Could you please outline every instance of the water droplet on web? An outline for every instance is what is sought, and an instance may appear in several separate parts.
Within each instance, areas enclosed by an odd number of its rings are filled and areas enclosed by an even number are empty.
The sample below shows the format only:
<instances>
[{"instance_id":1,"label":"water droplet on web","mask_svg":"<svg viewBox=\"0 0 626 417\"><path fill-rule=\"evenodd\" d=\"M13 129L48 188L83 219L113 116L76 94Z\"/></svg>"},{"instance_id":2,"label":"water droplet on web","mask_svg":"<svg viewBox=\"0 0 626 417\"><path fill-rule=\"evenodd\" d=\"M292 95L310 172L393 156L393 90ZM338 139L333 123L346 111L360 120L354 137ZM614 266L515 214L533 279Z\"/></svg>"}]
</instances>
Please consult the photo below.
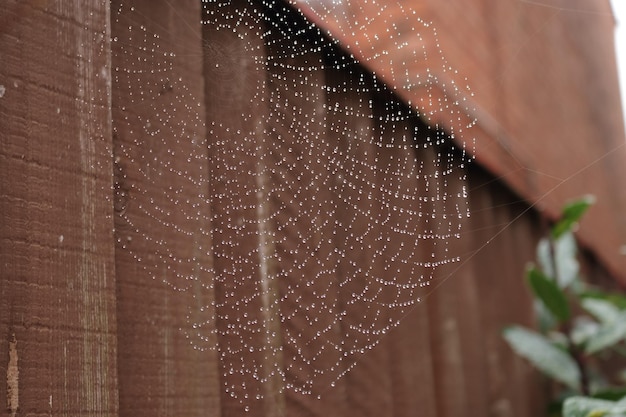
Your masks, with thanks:
<instances>
[{"instance_id":1,"label":"water droplet on web","mask_svg":"<svg viewBox=\"0 0 626 417\"><path fill-rule=\"evenodd\" d=\"M439 97L437 74L454 71L428 47L437 44L434 29L399 2L418 48L395 66L393 75L375 76L364 69L395 49L408 51L407 36L390 29L371 38L389 46L380 55L359 63L327 33L308 22L295 10L269 0L263 6L273 12L267 15L251 1L236 9L228 2L203 2L202 57L175 53L137 7L111 12L130 24L127 34L114 36L116 55L112 76L116 88L128 96L114 130L129 137L113 151L117 180L115 194L120 248L129 252L141 268L156 272L150 275L175 294L213 291L220 294L213 304L198 302L188 306L182 331L194 350L218 350L226 392L249 410L247 402L262 399L266 392L256 388L269 383L316 398L354 366L355 359L371 350L423 296L438 267L458 260L446 251L468 211L466 190L448 190L447 178L463 178L468 156L454 149L451 137L474 123L462 127L457 108L465 105L456 97L470 90L447 81L451 96ZM196 59L202 61L208 88L200 92L178 70ZM331 15L343 6L341 1L306 2L317 16ZM407 92L423 87L424 93L410 106L386 86L404 86ZM337 36L355 37L380 20L350 26ZM453 131L445 132L431 120L446 118ZM143 244L155 249L153 253L133 252ZM374 19L381 19L388 2L375 3L381 11ZM415 64L425 69L417 77L409 69ZM201 246L196 252L184 249L186 244Z\"/></svg>"}]
</instances>

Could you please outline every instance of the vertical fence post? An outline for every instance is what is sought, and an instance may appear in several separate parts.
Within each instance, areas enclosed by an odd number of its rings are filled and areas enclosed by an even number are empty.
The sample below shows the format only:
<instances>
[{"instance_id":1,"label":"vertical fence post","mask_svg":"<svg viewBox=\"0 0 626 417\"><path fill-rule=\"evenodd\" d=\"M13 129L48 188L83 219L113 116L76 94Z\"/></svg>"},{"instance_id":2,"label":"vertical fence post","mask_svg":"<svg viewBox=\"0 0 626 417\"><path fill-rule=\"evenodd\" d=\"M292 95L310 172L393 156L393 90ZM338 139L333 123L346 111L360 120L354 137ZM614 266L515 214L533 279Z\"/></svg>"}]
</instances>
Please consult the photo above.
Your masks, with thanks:
<instances>
[{"instance_id":1,"label":"vertical fence post","mask_svg":"<svg viewBox=\"0 0 626 417\"><path fill-rule=\"evenodd\" d=\"M280 372L282 365L277 297L276 266L274 251L275 233L269 213L270 170L265 165L271 146L266 140L267 93L266 82L267 76L265 44L261 35L265 30L262 16L250 1L234 0L228 4L206 4L203 11L206 22L203 33L208 52L203 59L206 84L207 123L209 132L211 205L213 216L214 249L213 253L216 273L217 324L219 333L219 364L221 375L220 392L224 416L277 417L284 415L283 382Z\"/></svg>"},{"instance_id":2,"label":"vertical fence post","mask_svg":"<svg viewBox=\"0 0 626 417\"><path fill-rule=\"evenodd\" d=\"M271 201L280 229L279 242L276 246L277 255L283 261L278 266L281 279L280 287L282 326L285 377L295 388L286 392L286 415L319 416L340 416L345 404L340 390L335 390L335 379L341 358L339 326L336 320L338 314L337 265L334 236L336 213L334 186L331 161L335 138L328 136L325 79L322 53L293 51L295 44L310 46L309 40L296 37L295 30L289 36L272 38L276 42L269 50L272 55L270 70L270 102L273 106L270 113L270 135L276 167L274 182L282 189L275 192Z\"/></svg>"},{"instance_id":3,"label":"vertical fence post","mask_svg":"<svg viewBox=\"0 0 626 417\"><path fill-rule=\"evenodd\" d=\"M393 384L393 417L419 416L424 417L433 417L437 415L434 367L434 355L431 344L431 327L440 324L429 322L428 309L428 301L425 296L431 287L427 285L434 273L431 264L432 241L427 230L431 206L427 184L431 180L429 171L422 168L429 165L429 160L432 156L428 149L421 148L424 139L420 136L423 126L416 118L396 123L398 128L393 149L392 160L404 161L404 174L394 180L395 189L408 197L403 208L404 213L414 213L401 224L408 234L401 249L407 260L398 274L401 279L410 279L410 283L415 285L421 283L426 286L415 291L414 300L420 302L410 308L390 337L390 366Z\"/></svg>"},{"instance_id":4,"label":"vertical fence post","mask_svg":"<svg viewBox=\"0 0 626 417\"><path fill-rule=\"evenodd\" d=\"M528 383L533 377L528 375L529 365L520 363L521 361L506 344L501 334L503 327L512 324L521 324L532 325L530 318L532 314L530 297L524 285L523 272L523 263L534 259L534 248L527 242L532 240L532 230L520 230L524 225L532 227L528 222L519 223L519 219L514 220L510 213L509 203L515 200L511 194L499 184L494 184L484 172L477 168L470 171L471 196L470 200L472 212L471 225L475 248L480 248L474 257L473 267L477 276L476 287L482 301L478 307L484 335L486 390L485 395L489 412L506 414L519 412L530 415L529 408L541 409L540 396L531 388L532 382ZM511 384L511 379L521 382L515 386ZM516 247L524 250L515 250Z\"/></svg>"},{"instance_id":5,"label":"vertical fence post","mask_svg":"<svg viewBox=\"0 0 626 417\"><path fill-rule=\"evenodd\" d=\"M109 1L44 2L40 1L9 1L3 3L0 21L0 164L0 344L0 414L13 417L26 414L53 415L117 416L115 282L113 239L111 128L110 103L111 91L109 41Z\"/></svg>"},{"instance_id":6,"label":"vertical fence post","mask_svg":"<svg viewBox=\"0 0 626 417\"><path fill-rule=\"evenodd\" d=\"M113 95L113 114L116 193L115 203L117 291L120 410L122 416L221 416L219 396L214 303L208 156L206 136L200 1L112 1L113 61L114 80Z\"/></svg>"},{"instance_id":7,"label":"vertical fence post","mask_svg":"<svg viewBox=\"0 0 626 417\"><path fill-rule=\"evenodd\" d=\"M464 195L463 186L468 184L459 178L458 172L443 173L445 167L436 167L429 172L439 174L434 176L431 192L432 208L437 217L433 222L432 229L435 233L433 252L438 262L447 261L438 268L432 283L431 293L427 300L429 314L436 380L436 390L439 416L455 416L460 414L479 417L487 414L485 390L486 381L482 323L478 312L480 301L475 282L481 278L473 268L471 229L473 225L465 216L464 212L459 213L455 207L458 203L462 211L465 201L459 196ZM431 149L430 156L426 156L427 164L432 167L433 161L441 159L436 156L436 152L446 153L449 149ZM459 238L454 235L460 233ZM453 260L458 256L459 260Z\"/></svg>"}]
</instances>

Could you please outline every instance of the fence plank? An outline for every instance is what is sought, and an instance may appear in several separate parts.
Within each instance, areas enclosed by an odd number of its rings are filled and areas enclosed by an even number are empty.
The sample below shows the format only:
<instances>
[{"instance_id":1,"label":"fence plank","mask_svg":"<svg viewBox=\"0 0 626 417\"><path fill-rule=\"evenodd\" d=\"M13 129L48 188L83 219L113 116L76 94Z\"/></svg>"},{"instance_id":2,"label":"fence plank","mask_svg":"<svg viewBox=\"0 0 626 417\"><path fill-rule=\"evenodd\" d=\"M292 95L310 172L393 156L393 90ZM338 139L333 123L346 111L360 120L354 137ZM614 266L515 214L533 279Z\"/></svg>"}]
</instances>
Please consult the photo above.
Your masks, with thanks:
<instances>
[{"instance_id":1,"label":"fence plank","mask_svg":"<svg viewBox=\"0 0 626 417\"><path fill-rule=\"evenodd\" d=\"M495 183L479 169L475 169L471 171L471 187L472 227L476 246L483 247L474 258L477 277L477 287L482 299L480 310L481 319L484 326L484 338L486 359L489 412L501 416L530 415L526 404L529 400L528 386L523 384L512 386L510 382L514 375L519 376L519 360L503 340L501 330L507 325L527 322L532 308L523 283L520 257L526 256L514 250L515 245L514 241L521 237L513 233L510 223L512 221L507 204L515 199L499 184Z\"/></svg>"},{"instance_id":2,"label":"fence plank","mask_svg":"<svg viewBox=\"0 0 626 417\"><path fill-rule=\"evenodd\" d=\"M458 167L451 173L441 175L446 166L433 166L433 161L444 159L436 156L438 152L445 153L450 151L444 149L429 149L430 156L425 157L426 172L434 173L438 171L440 175L434 175L429 186L435 216L426 230L434 230L433 251L435 261L439 262L427 301L429 309L432 344L434 359L438 416L454 416L458 415L479 416L486 415L484 359L483 338L483 330L477 310L480 304L476 287L476 276L473 272L471 254L472 241L466 230L471 226L463 211L465 203L461 196L467 193L463 190L465 183L459 176ZM459 232L461 237L454 237Z\"/></svg>"},{"instance_id":3,"label":"fence plank","mask_svg":"<svg viewBox=\"0 0 626 417\"><path fill-rule=\"evenodd\" d=\"M337 224L336 242L339 258L337 279L341 310L346 313L341 319L342 349L346 355L342 367L347 374L337 382L337 389L344 393L344 401L351 412L360 415L386 415L391 412L391 381L388 371L387 345L383 335L370 333L368 329L381 330L386 326L386 311L379 312L374 301L369 299L381 285L375 281L382 274L381 245L379 238L380 229L375 223L378 219L380 208L376 202L380 200L376 160L378 152L375 144L372 103L373 98L369 92L373 87L372 81L362 68L348 62L339 51L328 51L328 129L329 139L335 148L336 186ZM371 348L378 339L380 344Z\"/></svg>"},{"instance_id":4,"label":"fence plank","mask_svg":"<svg viewBox=\"0 0 626 417\"><path fill-rule=\"evenodd\" d=\"M119 355L120 415L137 416L195 416L220 415L214 313L213 275L212 271L207 152L203 88L200 4L194 1L178 2L174 5L166 1L137 0L129 2L113 1L112 6L114 89L113 108L116 169L116 263L118 282L118 345Z\"/></svg>"},{"instance_id":5,"label":"fence plank","mask_svg":"<svg viewBox=\"0 0 626 417\"><path fill-rule=\"evenodd\" d=\"M238 416L245 412L252 416L279 416L284 414L284 406L279 312L277 307L278 287L276 278L275 231L272 224L269 198L270 172L266 164L270 145L266 144L267 93L266 53L263 39L264 25L253 6L245 0L238 0L228 5L206 5L204 11L206 18L204 37L208 52L205 56L206 93L210 143L212 208L214 215L214 256L217 275L217 301L220 359L222 378L221 398L225 416Z\"/></svg>"},{"instance_id":6,"label":"fence plank","mask_svg":"<svg viewBox=\"0 0 626 417\"><path fill-rule=\"evenodd\" d=\"M0 374L0 415L80 415L117 416L115 318L115 291L112 205L109 197L112 189L110 98L108 1L77 1L73 2L9 1L2 4L2 23L0 27L0 171L0 309Z\"/></svg>"},{"instance_id":7,"label":"fence plank","mask_svg":"<svg viewBox=\"0 0 626 417\"><path fill-rule=\"evenodd\" d=\"M538 239L540 221L533 211L523 212L528 208L525 204L519 203L517 197L499 184L492 193L498 213L494 217L495 224L506 225L503 233L501 247L506 248L504 257L498 259L499 271L507 285L506 296L500 298L500 307L509 322L504 324L517 324L529 327L536 327L536 322L532 303L531 290L526 286L525 272L529 262L534 262L536 255L536 246ZM544 377L531 366L528 362L517 355L513 355L511 367L512 371L511 375L517 383L513 398L517 415L528 417L540 415L546 412L547 396L549 388Z\"/></svg>"},{"instance_id":8,"label":"fence plank","mask_svg":"<svg viewBox=\"0 0 626 417\"><path fill-rule=\"evenodd\" d=\"M528 213L520 218L513 215L520 210L513 206L517 198L500 184L493 183L488 187L493 200L492 210L492 220L502 232L497 241L501 251L496 263L500 277L498 285L501 287L499 325L500 329L509 324L515 324L531 327L536 325L533 312L530 291L525 284L525 271L527 264L535 259L535 244L539 221L535 218L533 223L532 213ZM545 400L537 390L542 388L541 377L525 360L514 354L507 345L502 351L502 358L507 361L510 377L517 381L516 388L511 395L511 399L515 413L524 416L533 416L539 413L545 413ZM543 383L544 388L548 387Z\"/></svg>"},{"instance_id":9,"label":"fence plank","mask_svg":"<svg viewBox=\"0 0 626 417\"><path fill-rule=\"evenodd\" d=\"M431 350L429 330L431 325L428 320L427 302L422 302L417 305L404 317L399 325L389 336L390 369L392 373L393 393L393 417L432 417L437 416L433 363L433 354Z\"/></svg>"},{"instance_id":10,"label":"fence plank","mask_svg":"<svg viewBox=\"0 0 626 417\"><path fill-rule=\"evenodd\" d=\"M269 135L272 145L272 182L275 186L270 200L276 215L277 243L276 247L279 263L283 347L286 384L291 385L286 394L286 415L317 416L339 416L345 413L345 396L335 380L338 375L342 357L339 317L340 302L338 293L337 256L334 237L337 212L333 190L335 169L331 161L337 140L325 127L328 121L326 89L326 75L323 69L323 54L313 50L316 34L296 30L304 21L292 21L285 27L279 17L269 42L270 63L269 76L270 98ZM279 6L279 16L289 12Z\"/></svg>"},{"instance_id":11,"label":"fence plank","mask_svg":"<svg viewBox=\"0 0 626 417\"><path fill-rule=\"evenodd\" d=\"M344 393L347 407L352 413L364 416L375 415L379 416L390 415L392 398L387 339L383 336L389 330L387 308L379 303L390 303L389 293L376 293L383 285L378 281L383 275L382 246L380 220L381 212L378 156L380 151L376 145L372 90L373 82L362 68L350 62L340 51L329 51L327 76L328 80L328 130L329 138L335 147L333 164L336 168L336 185L337 223L336 244L339 255L338 272L340 309L346 313L341 319L342 349L346 355L342 368L347 374L337 382L338 389Z\"/></svg>"},{"instance_id":12,"label":"fence plank","mask_svg":"<svg viewBox=\"0 0 626 417\"><path fill-rule=\"evenodd\" d=\"M483 301L481 309L482 322L485 329L485 351L487 355L487 372L488 390L487 395L489 407L488 411L495 415L510 416L514 413L511 397L511 392L508 388L510 371L506 366L506 360L502 357L507 355L505 346L500 333L501 320L499 316L502 312L499 301L502 289L499 284L502 277L494 260L501 257L499 245L499 241L493 241L483 248L474 257L475 261L476 273L480 278L477 282L479 291ZM490 195L490 189L479 181L472 181L470 199L472 210L472 227L476 244L479 247L488 242L495 237L500 225L495 223L493 213L493 201Z\"/></svg>"},{"instance_id":13,"label":"fence plank","mask_svg":"<svg viewBox=\"0 0 626 417\"><path fill-rule=\"evenodd\" d=\"M435 376L433 366L434 354L431 350L430 337L430 327L427 304L423 299L428 288L425 284L431 279L432 268L427 263L431 262L431 242L425 237L423 232L428 223L424 221L428 214L424 201L428 196L424 172L419 171L426 164L420 158L431 158L430 154L419 149L418 144L421 138L415 136L421 125L416 125L416 117L406 113L407 119L393 122L394 132L385 145L390 146L383 151L389 159L388 167L381 172L385 178L386 190L390 193L397 193L401 197L395 199L395 209L391 213L391 228L405 231L404 235L394 237L387 245L388 255L400 257L391 271L395 276L397 283L417 287L411 290L407 289L398 302L420 302L416 305L410 305L407 312L402 312L400 318L396 311L394 319L402 318L400 324L389 336L389 364L391 371L393 387L393 416L419 416L423 417L436 416Z\"/></svg>"}]
</instances>

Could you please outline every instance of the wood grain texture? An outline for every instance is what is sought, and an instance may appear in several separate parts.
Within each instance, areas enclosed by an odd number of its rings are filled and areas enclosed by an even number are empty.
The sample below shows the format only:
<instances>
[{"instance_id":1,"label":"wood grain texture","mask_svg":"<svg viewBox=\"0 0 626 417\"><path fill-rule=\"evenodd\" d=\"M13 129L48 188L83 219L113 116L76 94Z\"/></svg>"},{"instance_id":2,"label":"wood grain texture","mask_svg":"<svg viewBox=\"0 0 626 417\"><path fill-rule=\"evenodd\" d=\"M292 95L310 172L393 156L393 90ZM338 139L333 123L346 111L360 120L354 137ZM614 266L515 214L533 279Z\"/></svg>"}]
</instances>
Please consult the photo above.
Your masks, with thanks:
<instances>
[{"instance_id":1,"label":"wood grain texture","mask_svg":"<svg viewBox=\"0 0 626 417\"><path fill-rule=\"evenodd\" d=\"M479 416L486 415L487 404L485 399L486 381L483 344L484 330L477 311L481 303L476 286L477 277L474 272L471 252L474 244L466 230L471 226L464 209L466 202L461 196L466 194L466 183L461 177L460 168L455 168L452 173L444 174L445 160L436 165L432 161L443 160L437 154L451 151L443 148L429 148L424 156L425 174L430 177L429 191L433 215L426 227L426 233L434 233L431 249L433 261L442 263L436 268L427 299L434 364L438 416L453 416L458 415Z\"/></svg>"},{"instance_id":2,"label":"wood grain texture","mask_svg":"<svg viewBox=\"0 0 626 417\"><path fill-rule=\"evenodd\" d=\"M435 393L436 389L433 362L433 354L430 341L430 326L437 325L428 321L427 301L423 301L412 309L402 320L396 329L392 330L389 336L389 363L392 380L393 405L393 417L432 417L437 416L436 399Z\"/></svg>"},{"instance_id":3,"label":"wood grain texture","mask_svg":"<svg viewBox=\"0 0 626 417\"><path fill-rule=\"evenodd\" d=\"M257 10L246 0L237 0L228 6L213 4L204 6L203 15L208 23L204 26L203 33L207 53L204 58L209 145L212 224L214 239L214 262L216 273L217 326L220 333L219 344L223 416L283 416L285 408L279 309L277 302L278 288L275 231L271 215L270 191L275 185L271 169L266 163L273 146L267 140L267 75L265 46L262 36L264 27Z\"/></svg>"},{"instance_id":4,"label":"wood grain texture","mask_svg":"<svg viewBox=\"0 0 626 417\"><path fill-rule=\"evenodd\" d=\"M336 212L336 228L334 242L338 253L337 278L338 310L346 313L340 318L339 329L341 336L341 350L345 356L338 371L341 376L334 384L335 395L340 397L345 408L344 414L350 412L360 415L382 412L376 404L379 399L370 397L373 389L380 386L386 399L388 375L381 374L377 361L384 357L386 351L384 347L372 353L369 349L361 350L372 342L357 329L370 324L373 317L362 297L365 287L370 284L378 271L376 233L373 223L379 212L373 198L378 195L376 183L375 147L370 143L373 137L371 97L363 87L359 93L356 88L371 85L361 68L354 64L343 65L345 54L332 48L326 52L327 117L326 122L328 141L333 151L334 183L334 208ZM349 113L344 109L353 109Z\"/></svg>"},{"instance_id":5,"label":"wood grain texture","mask_svg":"<svg viewBox=\"0 0 626 417\"><path fill-rule=\"evenodd\" d=\"M540 383L537 373L529 368L528 364L518 357L503 340L501 332L504 327L511 324L533 325L532 301L528 290L524 284L524 270L526 262L532 261L535 257L533 241L536 235L533 224L529 220L530 213L519 219L513 218L510 205L516 201L515 197L500 184L495 182L481 170L475 168L470 174L472 219L472 231L475 244L479 249L474 258L475 272L478 276L477 287L482 302L479 307L479 312L484 328L484 339L486 362L489 412L499 416L532 416L538 409L542 411L541 401L542 397L537 392L537 387ZM514 386L510 383L512 378L520 382Z\"/></svg>"},{"instance_id":6,"label":"wood grain texture","mask_svg":"<svg viewBox=\"0 0 626 417\"><path fill-rule=\"evenodd\" d=\"M284 356L283 366L287 386L285 415L312 416L342 416L346 411L344 394L335 380L341 372L342 361L340 317L339 279L337 271L338 256L335 239L337 211L336 205L334 151L337 146L337 138L330 135L326 127L328 119L326 88L326 74L323 68L323 53L315 51L305 52L320 41L304 29L296 36L297 28L305 28L304 21L294 19L286 25L282 22L275 22L272 35L268 40L269 68L269 100L268 137L271 149L270 164L273 168L270 178L274 188L269 200L275 217L277 267L280 285L281 332Z\"/></svg>"},{"instance_id":7,"label":"wood grain texture","mask_svg":"<svg viewBox=\"0 0 626 417\"><path fill-rule=\"evenodd\" d=\"M2 4L0 35L0 81L3 93L0 98L0 245L0 352L0 415L53 415L117 416L115 289L113 235L111 142L108 1L78 2L7 1Z\"/></svg>"},{"instance_id":8,"label":"wood grain texture","mask_svg":"<svg viewBox=\"0 0 626 417\"><path fill-rule=\"evenodd\" d=\"M207 145L206 141L200 3L195 1L171 2L138 1L112 3L113 58L114 75L113 116L116 174L116 192L115 201L118 336L118 347L120 416L221 416L219 396L212 265Z\"/></svg>"},{"instance_id":9,"label":"wood grain texture","mask_svg":"<svg viewBox=\"0 0 626 417\"><path fill-rule=\"evenodd\" d=\"M423 141L420 136L423 126L415 116L394 121L384 128L386 139L383 143L382 155L388 159L387 168L382 170L388 193L396 195L391 213L391 228L404 231L389 241L387 248L390 253L385 258L396 257L400 260L394 262L395 266L391 271L397 284L409 286L405 294L398 294L396 303L409 303L407 307L394 312L392 317L400 322L388 337L389 368L392 380L392 413L393 417L412 416L437 416L435 361L435 353L431 345L431 326L440 326L435 322L429 322L427 294L433 271L431 266L432 240L425 231L428 225L427 220L431 208L429 202L428 172L422 169L432 155L419 147ZM396 104L396 111L408 111ZM396 112L391 111L388 117ZM393 97L387 99L393 102Z\"/></svg>"},{"instance_id":10,"label":"wood grain texture","mask_svg":"<svg viewBox=\"0 0 626 417\"><path fill-rule=\"evenodd\" d=\"M511 270L509 274L512 288L509 292L519 294L515 299L515 322L532 328L536 326L536 320L532 294L524 279L529 262L536 262L536 252L537 244L542 236L541 217L524 203L520 201L512 193L504 193L507 203L508 224L510 224L509 237L509 250L512 254ZM545 413L545 406L550 400L550 381L538 372L525 360L516 355L514 367L516 378L520 383L520 389L518 393L519 408L523 415L536 416ZM510 305L507 301L506 306Z\"/></svg>"},{"instance_id":11,"label":"wood grain texture","mask_svg":"<svg viewBox=\"0 0 626 417\"><path fill-rule=\"evenodd\" d=\"M507 312L502 310L501 298L507 295L505 288L507 276L500 273L500 266L492 260L503 258L501 240L492 240L503 226L495 222L493 200L490 187L479 182L472 182L471 202L472 206L472 226L477 247L483 247L474 257L476 269L478 290L481 295L482 302L480 313L485 332L484 340L487 364L487 388L488 410L492 415L503 416L514 416L513 389L509 383L509 376L513 372L509 367L514 355L507 347L500 334L501 327L508 323ZM486 247L481 246L489 241Z\"/></svg>"}]
</instances>

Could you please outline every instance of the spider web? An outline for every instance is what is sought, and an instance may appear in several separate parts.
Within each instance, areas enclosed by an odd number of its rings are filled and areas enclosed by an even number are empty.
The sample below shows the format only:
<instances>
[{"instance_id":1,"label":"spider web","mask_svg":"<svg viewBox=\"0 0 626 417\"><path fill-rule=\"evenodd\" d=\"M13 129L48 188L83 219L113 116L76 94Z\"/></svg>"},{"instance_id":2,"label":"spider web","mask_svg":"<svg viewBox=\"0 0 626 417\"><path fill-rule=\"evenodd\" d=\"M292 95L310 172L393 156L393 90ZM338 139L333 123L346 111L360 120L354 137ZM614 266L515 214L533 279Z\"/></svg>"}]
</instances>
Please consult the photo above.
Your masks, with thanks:
<instances>
[{"instance_id":1,"label":"spider web","mask_svg":"<svg viewBox=\"0 0 626 417\"><path fill-rule=\"evenodd\" d=\"M165 271L153 277L176 292L192 294L196 302L188 306L187 327L181 330L195 350L217 350L228 395L243 402L269 395L269 387L319 396L356 364L360 356L370 350L422 299L439 268L459 259L447 249L450 241L459 237L461 223L468 214L466 189L448 185L464 181L469 157L456 134L471 144L471 125L463 126L458 112L467 110L457 98L470 93L447 79L450 95L439 99L432 89L443 82L436 76L451 71L440 52L428 47L437 44L435 30L410 9L395 3L403 17L384 33L373 33L367 29L380 26L386 6L384 2L367 5L380 11L378 15L340 30L335 38L302 16L300 4L321 21L327 16L349 15L360 5L326 0L290 4L269 0L258 1L202 1L202 56L176 54L148 17L149 11L123 4L111 11L113 20L129 29L113 37L114 89L124 92L123 117L114 122L114 134L131 139L115 143L117 223L126 226L117 233L120 248L129 252L146 271ZM366 41L385 39L387 50L401 51L406 61L397 63L384 80L371 73L368 65L386 53L369 51L368 41L358 51L344 50L337 39L362 32ZM201 59L205 75L204 93L172 71ZM430 111L420 114L420 103L404 103L391 87L422 88ZM146 259L132 248L141 243L156 249ZM419 77L407 69L416 62L424 70ZM205 100L206 114L188 105ZM201 301L207 291L216 294L211 304ZM157 230L165 230L176 238L161 239ZM447 120L445 133L432 120ZM409 31L413 42L407 43L399 33ZM137 205L135 195L150 203ZM202 167L191 176L189 166ZM183 197L195 191L195 199ZM202 127L207 137L197 134Z\"/></svg>"}]
</instances>

